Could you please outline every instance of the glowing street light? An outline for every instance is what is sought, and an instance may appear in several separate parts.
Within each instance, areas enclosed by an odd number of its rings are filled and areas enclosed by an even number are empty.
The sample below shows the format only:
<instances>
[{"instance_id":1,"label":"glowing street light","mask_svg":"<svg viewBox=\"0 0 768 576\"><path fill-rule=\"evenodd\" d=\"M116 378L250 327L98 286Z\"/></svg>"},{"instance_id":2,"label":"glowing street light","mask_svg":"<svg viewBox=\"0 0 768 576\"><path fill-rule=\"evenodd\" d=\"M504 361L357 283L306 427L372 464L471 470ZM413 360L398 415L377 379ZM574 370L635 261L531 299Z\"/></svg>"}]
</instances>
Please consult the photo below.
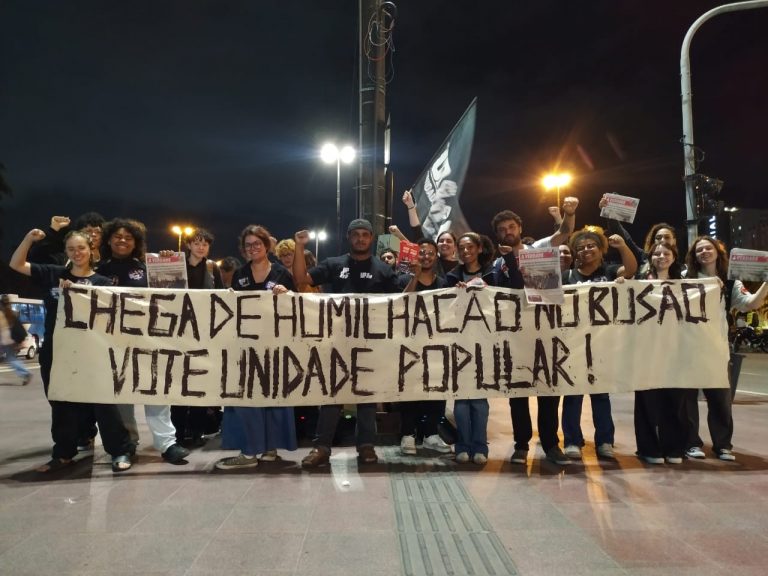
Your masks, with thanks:
<instances>
[{"instance_id":1,"label":"glowing street light","mask_svg":"<svg viewBox=\"0 0 768 576\"><path fill-rule=\"evenodd\" d=\"M347 145L339 149L334 143L326 143L321 147L320 156L323 162L327 164L331 164L336 163L337 171L336 201L337 225L338 251L341 252L341 240L342 236L341 219L341 203L340 180L340 171L341 163L349 164L355 160L356 152L352 146Z\"/></svg>"},{"instance_id":2,"label":"glowing street light","mask_svg":"<svg viewBox=\"0 0 768 576\"><path fill-rule=\"evenodd\" d=\"M548 190L556 189L557 193L557 208L560 209L560 189L568 186L572 180L572 176L568 173L551 173L544 176L542 180L542 184L545 189Z\"/></svg>"},{"instance_id":3,"label":"glowing street light","mask_svg":"<svg viewBox=\"0 0 768 576\"><path fill-rule=\"evenodd\" d=\"M309 238L315 240L315 259L318 260L319 242L327 240L327 235L324 230L318 231L313 230L309 232Z\"/></svg>"},{"instance_id":4,"label":"glowing street light","mask_svg":"<svg viewBox=\"0 0 768 576\"><path fill-rule=\"evenodd\" d=\"M183 235L188 237L192 235L194 231L194 228L187 226L182 228L182 227L178 225L171 226L171 231L178 236L178 252L181 252L182 236Z\"/></svg>"}]
</instances>

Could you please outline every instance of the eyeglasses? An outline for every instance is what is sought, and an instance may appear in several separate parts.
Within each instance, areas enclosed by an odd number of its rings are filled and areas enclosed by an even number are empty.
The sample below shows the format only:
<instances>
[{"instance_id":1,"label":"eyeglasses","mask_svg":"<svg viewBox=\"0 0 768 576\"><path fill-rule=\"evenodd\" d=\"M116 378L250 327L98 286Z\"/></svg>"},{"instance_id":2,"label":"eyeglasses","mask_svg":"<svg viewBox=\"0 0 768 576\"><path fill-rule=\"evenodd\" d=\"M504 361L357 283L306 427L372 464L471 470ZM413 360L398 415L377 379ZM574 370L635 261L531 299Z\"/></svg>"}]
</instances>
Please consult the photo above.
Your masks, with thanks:
<instances>
[{"instance_id":1,"label":"eyeglasses","mask_svg":"<svg viewBox=\"0 0 768 576\"><path fill-rule=\"evenodd\" d=\"M244 248L246 251L250 251L255 250L264 246L263 242L257 241L253 242L247 242L243 244Z\"/></svg>"},{"instance_id":2,"label":"eyeglasses","mask_svg":"<svg viewBox=\"0 0 768 576\"><path fill-rule=\"evenodd\" d=\"M587 244L582 246L576 247L576 252L578 253L583 252L589 250L593 250L598 248L598 245L593 243L594 244Z\"/></svg>"}]
</instances>

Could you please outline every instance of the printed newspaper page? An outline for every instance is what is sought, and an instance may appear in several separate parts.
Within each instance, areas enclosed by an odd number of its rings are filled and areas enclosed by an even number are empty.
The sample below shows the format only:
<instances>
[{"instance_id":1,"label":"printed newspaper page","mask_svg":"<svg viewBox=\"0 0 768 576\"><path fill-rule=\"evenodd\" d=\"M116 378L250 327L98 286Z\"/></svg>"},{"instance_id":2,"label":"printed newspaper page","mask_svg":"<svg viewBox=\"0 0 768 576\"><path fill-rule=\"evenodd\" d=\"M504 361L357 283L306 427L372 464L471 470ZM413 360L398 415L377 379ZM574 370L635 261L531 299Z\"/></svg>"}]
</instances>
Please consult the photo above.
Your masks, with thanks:
<instances>
[{"instance_id":1,"label":"printed newspaper page","mask_svg":"<svg viewBox=\"0 0 768 576\"><path fill-rule=\"evenodd\" d=\"M607 205L602 208L600 215L602 217L617 220L623 222L633 223L639 203L639 199L612 193L608 193L603 196L607 201Z\"/></svg>"},{"instance_id":2,"label":"printed newspaper page","mask_svg":"<svg viewBox=\"0 0 768 576\"><path fill-rule=\"evenodd\" d=\"M768 281L768 252L737 248L733 248L730 253L728 276L729 279L736 279L744 281L752 281L763 282Z\"/></svg>"},{"instance_id":3,"label":"printed newspaper page","mask_svg":"<svg viewBox=\"0 0 768 576\"><path fill-rule=\"evenodd\" d=\"M185 258L184 252L176 252L170 256L165 257L149 253L146 256L146 264L147 268L148 284L150 288L167 288L180 289L188 287L188 283Z\"/></svg>"},{"instance_id":4,"label":"printed newspaper page","mask_svg":"<svg viewBox=\"0 0 768 576\"><path fill-rule=\"evenodd\" d=\"M558 248L553 246L548 248L538 248L523 250L519 252L519 264L524 283L524 291L529 304L563 304L564 298Z\"/></svg>"}]
</instances>

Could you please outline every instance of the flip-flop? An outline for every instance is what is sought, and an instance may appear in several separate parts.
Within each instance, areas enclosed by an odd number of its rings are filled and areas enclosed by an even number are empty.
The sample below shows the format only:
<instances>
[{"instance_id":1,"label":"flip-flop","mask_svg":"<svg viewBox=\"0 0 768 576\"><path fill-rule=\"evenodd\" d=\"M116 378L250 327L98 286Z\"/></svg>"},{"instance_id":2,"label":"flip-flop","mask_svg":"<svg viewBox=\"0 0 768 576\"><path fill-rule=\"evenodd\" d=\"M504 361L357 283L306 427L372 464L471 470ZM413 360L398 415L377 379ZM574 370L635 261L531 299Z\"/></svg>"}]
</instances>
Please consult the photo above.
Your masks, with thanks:
<instances>
[{"instance_id":1,"label":"flip-flop","mask_svg":"<svg viewBox=\"0 0 768 576\"><path fill-rule=\"evenodd\" d=\"M37 468L36 472L45 474L52 473L56 472L65 468L73 464L75 462L72 460L64 460L57 458L53 458L43 465Z\"/></svg>"},{"instance_id":2,"label":"flip-flop","mask_svg":"<svg viewBox=\"0 0 768 576\"><path fill-rule=\"evenodd\" d=\"M112 460L112 471L116 473L122 472L127 470L131 468L132 464L130 457L127 453L123 455L115 456Z\"/></svg>"}]
</instances>

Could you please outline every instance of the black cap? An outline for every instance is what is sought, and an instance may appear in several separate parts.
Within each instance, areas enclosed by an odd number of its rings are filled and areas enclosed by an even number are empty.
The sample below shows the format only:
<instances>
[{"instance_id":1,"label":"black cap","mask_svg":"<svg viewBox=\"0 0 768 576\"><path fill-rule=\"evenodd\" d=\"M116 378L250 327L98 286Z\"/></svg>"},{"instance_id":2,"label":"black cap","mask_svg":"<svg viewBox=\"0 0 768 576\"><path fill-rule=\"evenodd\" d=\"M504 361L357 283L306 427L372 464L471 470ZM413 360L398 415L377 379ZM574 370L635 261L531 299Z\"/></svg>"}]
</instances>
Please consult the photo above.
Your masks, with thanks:
<instances>
[{"instance_id":1,"label":"black cap","mask_svg":"<svg viewBox=\"0 0 768 576\"><path fill-rule=\"evenodd\" d=\"M371 224L368 220L364 219L355 219L350 222L348 227L347 234L353 230L358 229L364 229L372 233L373 233L373 229Z\"/></svg>"}]
</instances>

